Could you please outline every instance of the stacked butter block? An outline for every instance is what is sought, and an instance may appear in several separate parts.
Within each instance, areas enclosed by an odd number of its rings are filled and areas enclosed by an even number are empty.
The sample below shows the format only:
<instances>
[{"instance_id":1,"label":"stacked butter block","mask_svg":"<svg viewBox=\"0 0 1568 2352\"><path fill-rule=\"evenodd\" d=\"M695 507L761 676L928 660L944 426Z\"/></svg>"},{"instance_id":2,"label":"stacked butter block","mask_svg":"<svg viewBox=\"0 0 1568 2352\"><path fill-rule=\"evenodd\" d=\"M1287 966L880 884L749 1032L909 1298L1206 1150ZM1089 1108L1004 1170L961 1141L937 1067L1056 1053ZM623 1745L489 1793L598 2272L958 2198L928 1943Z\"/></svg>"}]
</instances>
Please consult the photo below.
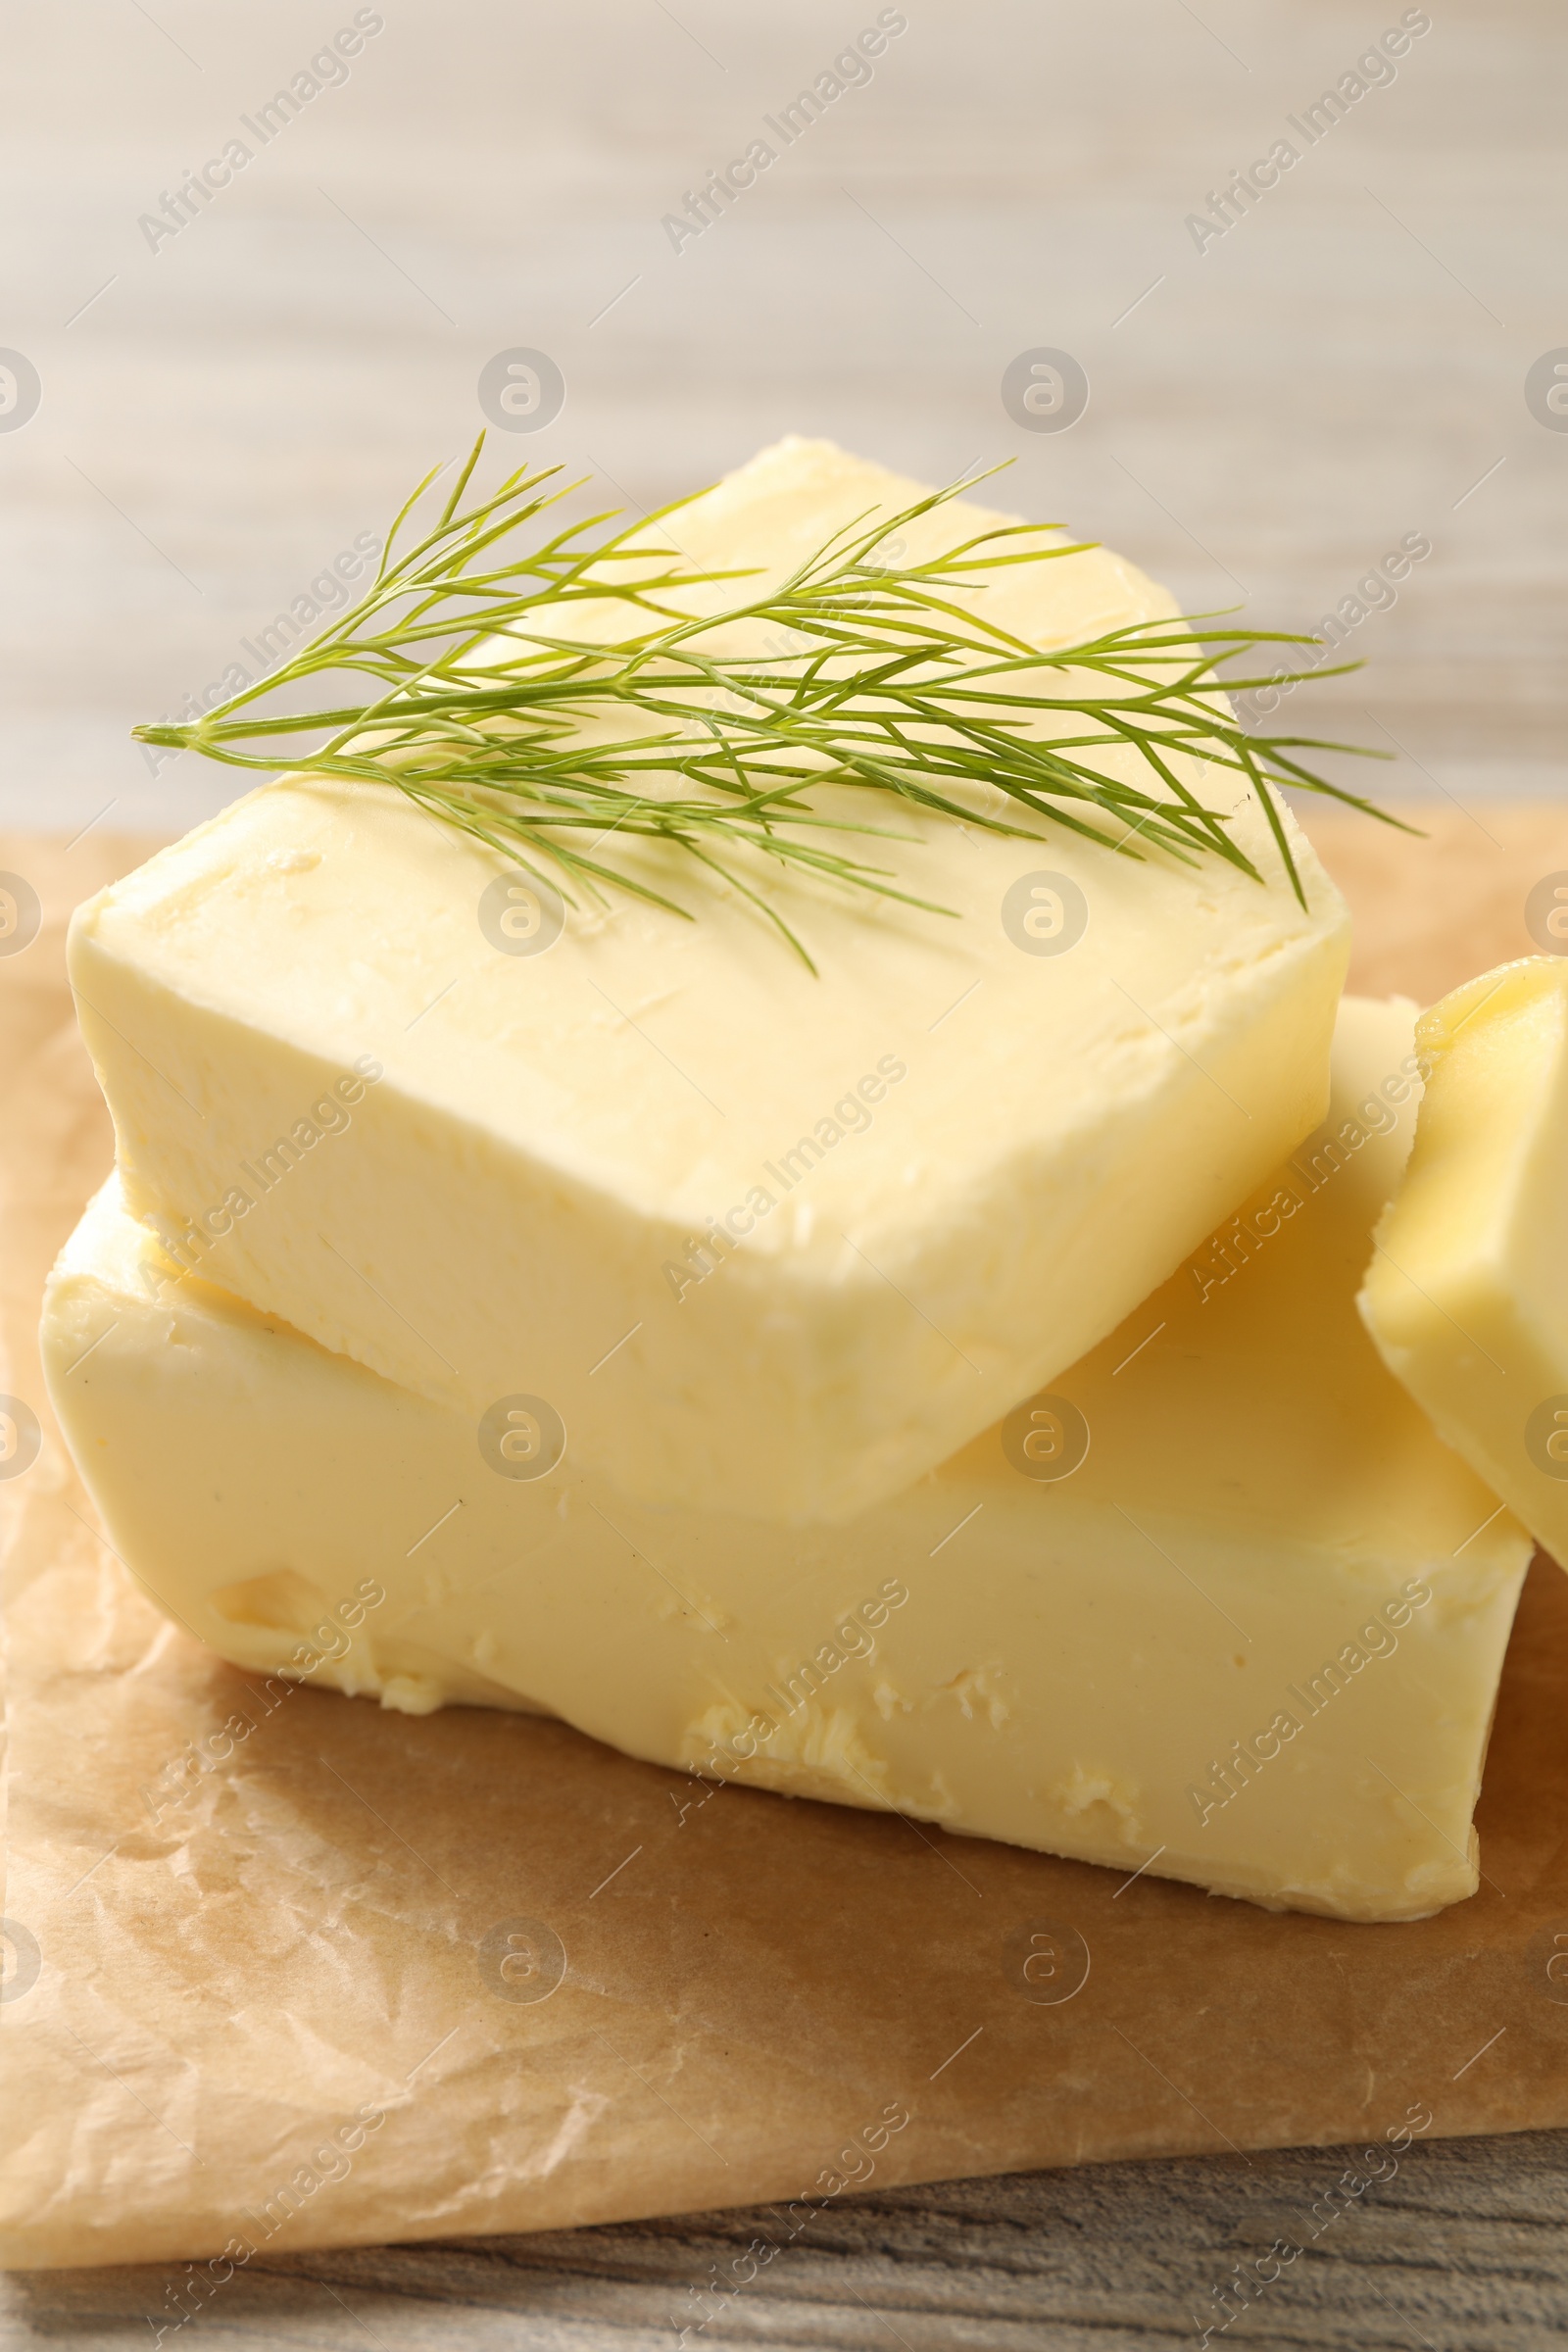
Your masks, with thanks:
<instances>
[{"instance_id":1,"label":"stacked butter block","mask_svg":"<svg viewBox=\"0 0 1568 2352\"><path fill-rule=\"evenodd\" d=\"M1420 1091L1410 1006L1342 1002L1346 910L1294 828L1305 906L1291 892L1254 801L1222 793L1262 882L1220 862L1118 858L1062 830L1025 842L909 810L901 859L931 868L957 918L774 884L819 969L793 960L740 894L714 886L689 924L635 899L571 911L389 789L299 775L257 791L82 909L71 945L79 1014L114 1116L119 1163L51 1278L44 1330L52 1396L113 1542L155 1596L244 1668L299 1673L416 1713L450 1700L544 1709L640 1757L1343 1917L1418 1917L1475 1888L1473 1806L1528 1538L1385 1367L1355 1309L1375 1223L1397 1185ZM906 509L918 488L818 444L785 443L678 514L681 551L703 566L784 570L866 511ZM999 575L986 617L1042 646L1173 610L1133 567L1098 549ZM996 519L963 505L919 519L934 552Z\"/></svg>"}]
</instances>

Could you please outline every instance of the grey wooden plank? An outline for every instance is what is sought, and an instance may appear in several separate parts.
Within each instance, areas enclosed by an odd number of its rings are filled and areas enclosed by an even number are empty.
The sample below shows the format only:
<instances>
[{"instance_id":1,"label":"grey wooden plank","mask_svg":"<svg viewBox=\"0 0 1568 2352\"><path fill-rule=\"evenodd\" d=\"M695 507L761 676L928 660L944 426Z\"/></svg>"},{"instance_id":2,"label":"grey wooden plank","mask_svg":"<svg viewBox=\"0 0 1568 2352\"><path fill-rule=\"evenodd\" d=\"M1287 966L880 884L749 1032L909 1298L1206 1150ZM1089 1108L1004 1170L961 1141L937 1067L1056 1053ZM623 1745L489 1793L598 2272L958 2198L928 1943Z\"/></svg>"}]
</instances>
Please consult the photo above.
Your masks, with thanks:
<instances>
[{"instance_id":1,"label":"grey wooden plank","mask_svg":"<svg viewBox=\"0 0 1568 2352\"><path fill-rule=\"evenodd\" d=\"M6 334L42 371L45 403L24 432L0 434L1 591L14 686L0 729L0 812L9 822L84 823L113 796L117 824L178 828L226 798L228 780L189 759L152 777L124 730L203 686L359 532L381 524L409 483L479 426L478 369L501 347L542 345L568 379L561 417L505 452L598 472L636 505L689 490L784 430L821 431L931 478L1012 457L1007 498L1123 547L1199 608L1236 603L1269 625L1309 626L1410 529L1435 550L1354 636L1367 675L1321 698L1337 730L1408 746L1403 788L1562 789L1565 439L1526 411L1525 370L1565 334L1555 294L1567 198L1557 104L1568 25L1547 0L1448 0L1398 65L1241 220L1200 255L1186 220L1400 14L1348 0L1244 0L913 4L867 85L848 93L701 239L674 253L660 220L876 14L833 0L760 13L743 0L604 0L567 12L535 0L401 1L353 66L173 239L149 252L137 220L322 40L318 0L167 0L150 12L104 0L60 0L50 11L8 10L9 132L0 179L22 233L5 267ZM1067 433L1021 431L999 398L1006 362L1041 343L1075 351L1091 375L1090 409Z\"/></svg>"},{"instance_id":2,"label":"grey wooden plank","mask_svg":"<svg viewBox=\"0 0 1568 2352\"><path fill-rule=\"evenodd\" d=\"M880 2352L900 2341L911 2352L1171 2351L1200 2343L1202 2324L1220 2317L1212 2290L1280 2239L1304 2243L1300 2255L1237 2314L1230 2336L1279 2346L1417 2352L1537 2352L1568 2333L1568 2132L1418 2143L1396 2175L1329 2218L1324 2194L1355 2160L1355 2149L1119 2165L931 2185L846 2200L723 2305L702 2289L779 2225L771 2213L735 2212L520 2237L300 2255L235 2278L173 2341L218 2340L333 2349L358 2341L413 2352L460 2340L473 2352L579 2352L587 2346L641 2352L687 2344L813 2352ZM178 2266L13 2276L5 2283L0 2343L17 2348L63 2340L99 2352L150 2338Z\"/></svg>"}]
</instances>

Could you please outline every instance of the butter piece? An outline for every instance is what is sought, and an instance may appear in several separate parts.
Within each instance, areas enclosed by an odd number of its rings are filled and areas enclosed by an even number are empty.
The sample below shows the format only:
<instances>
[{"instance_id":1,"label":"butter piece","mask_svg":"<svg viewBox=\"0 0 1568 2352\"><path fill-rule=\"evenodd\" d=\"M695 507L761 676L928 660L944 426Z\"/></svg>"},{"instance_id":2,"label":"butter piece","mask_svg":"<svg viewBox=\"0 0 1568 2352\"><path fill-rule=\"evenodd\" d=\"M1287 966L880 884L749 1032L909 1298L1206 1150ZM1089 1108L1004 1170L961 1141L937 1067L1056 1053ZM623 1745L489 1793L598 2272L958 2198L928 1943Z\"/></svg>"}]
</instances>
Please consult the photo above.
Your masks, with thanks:
<instances>
[{"instance_id":1,"label":"butter piece","mask_svg":"<svg viewBox=\"0 0 1568 2352\"><path fill-rule=\"evenodd\" d=\"M1496 1492L1560 1564L1568 1565L1568 966L1554 958L1529 958L1483 975L1450 994L1422 1016L1416 1039L1428 1075L1413 1152L1400 1189L1379 1227L1359 1305L1385 1362L1424 1408L1441 1435Z\"/></svg>"},{"instance_id":2,"label":"butter piece","mask_svg":"<svg viewBox=\"0 0 1568 2352\"><path fill-rule=\"evenodd\" d=\"M406 1387L476 1417L511 1393L541 1395L565 1424L576 1459L649 1501L796 1519L839 1519L904 1489L1098 1342L1320 1115L1348 929L1342 903L1287 814L1310 906L1295 904L1256 803L1245 797L1233 831L1267 877L1116 857L1051 825L1036 846L858 797L854 813L918 837L887 852L906 882L961 911L959 920L763 878L822 967L813 979L742 898L649 851L626 852L698 916L690 923L627 898L573 915L546 953L498 932L489 909L502 862L380 787L346 788L289 777L241 801L78 912L70 955L82 1025L113 1111L127 1200L160 1218L189 1266ZM683 549L706 564L787 566L862 511L903 507L919 487L817 443L774 449L676 517ZM1097 550L1002 574L985 612L1052 644L1171 609L1167 596L1117 558ZM911 557L1000 519L963 504L907 528ZM1200 792L1224 806L1224 777L1192 771ZM1040 872L1065 877L1054 898L1028 898Z\"/></svg>"},{"instance_id":3,"label":"butter piece","mask_svg":"<svg viewBox=\"0 0 1568 2352\"><path fill-rule=\"evenodd\" d=\"M416 1711L455 1698L554 1711L590 1735L695 1777L672 1791L677 1816L729 1779L867 1807L1289 1907L1358 1918L1419 1917L1475 1889L1473 1805L1528 1541L1380 1365L1352 1303L1373 1221L1396 1178L1411 1121L1411 1007L1346 1002L1329 1124L1099 1349L939 1470L843 1529L797 1529L634 1505L551 1444L525 1402L489 1427L389 1383L175 1267L105 1189L48 1285L43 1347L56 1409L117 1548L159 1600L228 1658L260 1674L292 1672Z\"/></svg>"}]
</instances>

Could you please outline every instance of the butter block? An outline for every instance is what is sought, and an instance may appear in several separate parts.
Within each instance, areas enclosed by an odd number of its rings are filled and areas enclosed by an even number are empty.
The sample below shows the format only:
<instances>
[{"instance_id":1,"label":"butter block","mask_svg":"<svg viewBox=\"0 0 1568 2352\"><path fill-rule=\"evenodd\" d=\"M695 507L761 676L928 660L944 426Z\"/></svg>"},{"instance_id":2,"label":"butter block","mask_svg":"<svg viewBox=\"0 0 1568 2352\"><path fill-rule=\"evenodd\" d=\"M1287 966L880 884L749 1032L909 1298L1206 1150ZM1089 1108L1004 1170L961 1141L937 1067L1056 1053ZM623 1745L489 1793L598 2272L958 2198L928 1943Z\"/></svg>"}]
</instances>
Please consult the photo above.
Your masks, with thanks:
<instances>
[{"instance_id":1,"label":"butter block","mask_svg":"<svg viewBox=\"0 0 1568 2352\"><path fill-rule=\"evenodd\" d=\"M1465 984L1423 1014L1416 1037L1427 1079L1414 1149L1400 1187L1379 1227L1359 1305L1386 1363L1425 1409L1439 1433L1496 1492L1559 1563L1568 1566L1568 965L1542 956L1511 963Z\"/></svg>"},{"instance_id":2,"label":"butter block","mask_svg":"<svg viewBox=\"0 0 1568 2352\"><path fill-rule=\"evenodd\" d=\"M813 978L743 898L658 850L627 845L626 858L695 911L690 923L623 895L554 924L506 899L504 862L386 790L292 776L250 795L78 911L70 950L81 1023L113 1112L126 1197L192 1268L398 1384L475 1418L514 1392L542 1396L568 1430L575 1459L645 1501L797 1520L840 1520L906 1488L1101 1340L1323 1113L1332 1020L1348 950L1346 909L1287 813L1309 904L1297 906L1255 801L1241 797L1233 832L1266 879L1153 854L1137 863L1043 822L1040 842L1009 840L859 794L852 811L913 838L879 847L910 887L958 910L958 920L777 876L764 882L820 965ZM752 563L776 575L861 513L901 509L921 487L820 444L786 442L674 517L684 552L707 565ZM1167 596L1114 555L1094 551L1005 572L984 594L986 615L1045 646L1173 610ZM906 529L910 559L1005 518L962 503ZM1192 777L1215 807L1235 798L1218 772Z\"/></svg>"},{"instance_id":3,"label":"butter block","mask_svg":"<svg viewBox=\"0 0 1568 2352\"><path fill-rule=\"evenodd\" d=\"M538 1400L519 1396L487 1425L399 1387L176 1267L107 1187L64 1253L48 1286L43 1348L56 1410L120 1555L189 1630L255 1674L293 1675L417 1712L454 1699L553 1711L598 1739L694 1777L671 1791L677 1812L733 1781L867 1807L1288 1907L1356 1918L1419 1917L1475 1889L1474 1809L1497 1680L1530 1542L1381 1366L1353 1308L1372 1225L1396 1179L1411 1128L1411 1006L1345 1004L1330 1119L1110 1340L940 1469L844 1528L800 1528L631 1504L559 1445Z\"/></svg>"}]
</instances>

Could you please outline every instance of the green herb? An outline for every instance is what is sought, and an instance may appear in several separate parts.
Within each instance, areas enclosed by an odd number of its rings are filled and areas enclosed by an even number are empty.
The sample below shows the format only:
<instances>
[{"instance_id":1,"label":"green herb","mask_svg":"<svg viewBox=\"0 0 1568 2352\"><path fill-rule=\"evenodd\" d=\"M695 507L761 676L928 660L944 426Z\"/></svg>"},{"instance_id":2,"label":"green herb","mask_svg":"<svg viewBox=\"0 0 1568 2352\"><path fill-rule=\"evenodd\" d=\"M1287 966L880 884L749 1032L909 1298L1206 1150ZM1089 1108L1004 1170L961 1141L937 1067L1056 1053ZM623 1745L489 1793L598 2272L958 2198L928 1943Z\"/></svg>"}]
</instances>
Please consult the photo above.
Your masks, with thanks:
<instances>
[{"instance_id":1,"label":"green herb","mask_svg":"<svg viewBox=\"0 0 1568 2352\"><path fill-rule=\"evenodd\" d=\"M480 435L435 526L401 554L397 542L433 472L402 508L367 595L278 669L189 724L137 726L137 739L270 772L290 759L315 772L392 785L435 817L499 849L541 882L549 860L564 898L620 888L683 915L688 910L603 853L616 835L665 841L744 893L809 963L805 948L765 894L760 860L939 912L952 911L902 888L893 871L842 847L844 836L911 837L814 808L810 795L826 786L858 786L983 829L1040 839L1025 817L1048 818L1125 856L1152 844L1188 861L1214 855L1259 879L1255 867L1172 765L1180 754L1246 776L1257 794L1298 899L1305 900L1271 787L1298 786L1384 814L1299 763L1297 752L1358 750L1306 737L1252 735L1235 722L1223 691L1338 673L1324 669L1220 680L1220 666L1261 644L1316 644L1309 636L1166 620L1136 623L1074 646L1042 653L953 600L1006 566L1084 553L1080 546L1007 547L1029 524L989 531L924 563L899 566L877 557L910 522L960 494L957 485L839 532L782 585L695 619L667 600L692 586L755 575L693 570L648 536L677 505L624 530L606 513L557 531L519 555L510 535L581 485L548 486L560 469L518 470L472 508L460 507L484 442ZM277 710L276 700L318 674L348 672L372 681L369 699L306 710ZM571 637L574 606L623 606L626 630L606 643ZM740 620L763 625L773 652L736 657L712 651L713 632ZM1130 748L1150 771L1143 788L1107 771L1105 753ZM1014 808L983 813L952 787L994 786ZM303 754L289 748L301 734L326 738ZM1030 733L1043 715L1060 733Z\"/></svg>"}]
</instances>

